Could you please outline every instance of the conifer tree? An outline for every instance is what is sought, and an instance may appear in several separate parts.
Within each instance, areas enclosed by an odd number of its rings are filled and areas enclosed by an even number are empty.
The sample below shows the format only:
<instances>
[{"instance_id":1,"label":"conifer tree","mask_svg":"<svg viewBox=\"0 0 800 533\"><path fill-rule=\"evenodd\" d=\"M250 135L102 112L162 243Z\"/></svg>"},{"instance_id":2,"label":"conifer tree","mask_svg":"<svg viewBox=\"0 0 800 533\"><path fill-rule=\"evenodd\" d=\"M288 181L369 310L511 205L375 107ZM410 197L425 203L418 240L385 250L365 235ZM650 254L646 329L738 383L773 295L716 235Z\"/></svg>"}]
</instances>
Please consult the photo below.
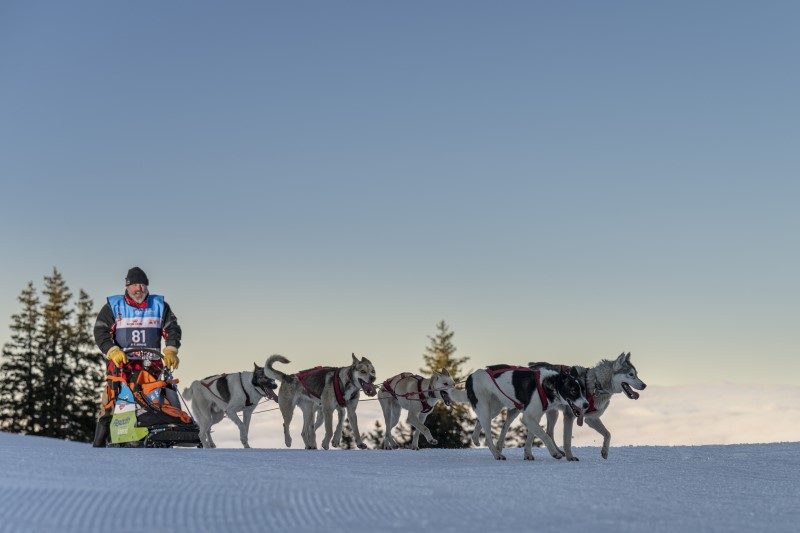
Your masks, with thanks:
<instances>
[{"instance_id":1,"label":"conifer tree","mask_svg":"<svg viewBox=\"0 0 800 533\"><path fill-rule=\"evenodd\" d=\"M72 372L73 390L69 398L69 409L71 413L69 433L71 439L85 441L93 440L100 391L103 384L105 361L103 354L98 350L94 342L92 331L95 315L91 298L85 291L80 290L76 308L75 318L71 331L71 350L73 354L73 364L68 367Z\"/></svg>"},{"instance_id":2,"label":"conifer tree","mask_svg":"<svg viewBox=\"0 0 800 533\"><path fill-rule=\"evenodd\" d=\"M58 438L66 438L68 427L67 419L70 415L67 411L69 391L74 384L70 382L71 373L67 365L74 362L67 359L71 355L71 327L70 320L73 312L67 306L72 296L61 274L54 267L52 275L44 277L44 290L45 302L42 309L41 348L41 358L43 382L38 391L43 404L40 413L40 423L43 435Z\"/></svg>"},{"instance_id":3,"label":"conifer tree","mask_svg":"<svg viewBox=\"0 0 800 533\"><path fill-rule=\"evenodd\" d=\"M39 330L41 316L39 306L39 299L33 284L29 282L26 288L21 291L18 300L22 305L22 311L11 316L11 339L2 349L3 362L0 366L0 430L33 434L37 434L37 413L40 409L33 392L41 383L41 366L37 360L39 353Z\"/></svg>"},{"instance_id":4,"label":"conifer tree","mask_svg":"<svg viewBox=\"0 0 800 533\"><path fill-rule=\"evenodd\" d=\"M3 360L0 366L0 423L3 430L85 441L91 441L93 434L99 393L102 386L103 358L94 345L91 328L94 320L92 299L81 289L75 309L70 306L72 295L60 273L54 268L52 274L44 278L44 304L40 302L33 284L29 283L18 298L24 310L12 316L12 340L3 347Z\"/></svg>"},{"instance_id":5,"label":"conifer tree","mask_svg":"<svg viewBox=\"0 0 800 533\"><path fill-rule=\"evenodd\" d=\"M430 430L432 435L437 441L437 445L431 445L424 437L420 435L419 444L420 448L460 448L469 447L471 432L474 423L466 406L455 403L450 407L445 406L443 402L439 402L428 416L425 423ZM430 343L423 355L424 367L420 370L425 376L430 376L434 373L446 368L456 383L466 380L466 372L462 366L468 361L468 357L455 357L456 348L453 343L454 331L450 330L446 322L443 320L436 324L437 331L434 336L428 336Z\"/></svg>"}]
</instances>

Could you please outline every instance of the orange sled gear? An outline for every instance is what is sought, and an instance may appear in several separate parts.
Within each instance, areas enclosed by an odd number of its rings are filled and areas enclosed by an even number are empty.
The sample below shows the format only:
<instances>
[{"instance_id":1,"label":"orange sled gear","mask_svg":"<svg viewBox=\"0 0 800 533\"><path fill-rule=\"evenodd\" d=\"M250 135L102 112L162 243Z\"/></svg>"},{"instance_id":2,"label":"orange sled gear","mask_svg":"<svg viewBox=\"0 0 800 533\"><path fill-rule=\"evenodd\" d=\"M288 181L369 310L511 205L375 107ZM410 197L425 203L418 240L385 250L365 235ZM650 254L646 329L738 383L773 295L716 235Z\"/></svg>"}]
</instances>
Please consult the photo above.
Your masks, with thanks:
<instances>
[{"instance_id":1,"label":"orange sled gear","mask_svg":"<svg viewBox=\"0 0 800 533\"><path fill-rule=\"evenodd\" d=\"M190 415L181 409L176 385L178 380L172 378L170 371L155 361L138 361L133 364L127 364L124 369L115 369L113 374L107 376L107 387L108 403L104 406L106 410L113 409L109 430L111 446L124 447L167 447L180 446L201 447L198 427Z\"/></svg>"}]
</instances>

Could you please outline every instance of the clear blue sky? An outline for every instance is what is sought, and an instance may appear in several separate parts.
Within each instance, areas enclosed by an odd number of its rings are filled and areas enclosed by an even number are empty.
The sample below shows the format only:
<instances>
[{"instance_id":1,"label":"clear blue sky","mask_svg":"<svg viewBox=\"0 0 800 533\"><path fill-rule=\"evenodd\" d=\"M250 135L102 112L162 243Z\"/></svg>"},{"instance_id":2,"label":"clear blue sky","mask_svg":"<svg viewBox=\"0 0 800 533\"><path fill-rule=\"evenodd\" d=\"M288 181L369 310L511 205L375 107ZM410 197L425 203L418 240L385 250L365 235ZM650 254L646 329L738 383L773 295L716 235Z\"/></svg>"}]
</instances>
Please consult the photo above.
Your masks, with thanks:
<instances>
[{"instance_id":1,"label":"clear blue sky","mask_svg":"<svg viewBox=\"0 0 800 533\"><path fill-rule=\"evenodd\" d=\"M0 247L0 342L5 342L19 291L57 266L73 289L85 288L100 306L105 296L121 290L126 269L137 264L149 274L152 291L165 294L184 326L183 378L242 369L276 351L294 360L291 368L348 363L350 351L371 356L381 377L416 368L436 322L445 318L455 331L455 344L473 367L495 362L524 363L531 359L588 364L626 349L647 382L664 385L715 381L795 383L800 368L798 355L800 95L800 4L793 2L402 2L207 3L203 2L19 2L0 4Z\"/></svg>"}]
</instances>

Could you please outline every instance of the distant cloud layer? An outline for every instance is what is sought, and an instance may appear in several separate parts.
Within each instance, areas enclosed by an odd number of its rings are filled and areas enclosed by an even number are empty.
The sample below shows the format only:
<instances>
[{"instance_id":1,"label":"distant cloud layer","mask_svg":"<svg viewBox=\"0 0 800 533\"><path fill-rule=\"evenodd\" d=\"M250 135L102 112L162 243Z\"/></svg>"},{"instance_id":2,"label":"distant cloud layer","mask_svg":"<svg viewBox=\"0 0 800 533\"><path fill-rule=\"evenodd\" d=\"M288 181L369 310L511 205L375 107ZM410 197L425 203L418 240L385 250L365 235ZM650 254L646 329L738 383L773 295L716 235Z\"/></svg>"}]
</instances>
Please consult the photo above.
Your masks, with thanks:
<instances>
[{"instance_id":1,"label":"distant cloud layer","mask_svg":"<svg viewBox=\"0 0 800 533\"><path fill-rule=\"evenodd\" d=\"M792 442L800 442L800 427L795 423L800 415L800 387L788 386L766 386L723 383L717 384L668 387L651 386L643 391L639 400L633 401L620 394L615 396L603 417L603 421L612 434L612 446L637 445L687 445ZM284 448L281 416L278 410L254 414L250 435L250 443L252 447ZM376 419L383 425L383 419L378 401L362 401L358 408L360 429L363 434L373 429ZM216 426L213 437L219 447L240 447L237 428L227 419ZM602 442L601 436L589 427L575 428L573 442L575 446L599 446ZM292 425L293 448L303 448L300 436L301 413L297 409ZM276 408L276 403L261 403L258 410ZM556 442L561 444L561 423L556 428ZM318 444L324 433L321 427L317 435Z\"/></svg>"}]
</instances>

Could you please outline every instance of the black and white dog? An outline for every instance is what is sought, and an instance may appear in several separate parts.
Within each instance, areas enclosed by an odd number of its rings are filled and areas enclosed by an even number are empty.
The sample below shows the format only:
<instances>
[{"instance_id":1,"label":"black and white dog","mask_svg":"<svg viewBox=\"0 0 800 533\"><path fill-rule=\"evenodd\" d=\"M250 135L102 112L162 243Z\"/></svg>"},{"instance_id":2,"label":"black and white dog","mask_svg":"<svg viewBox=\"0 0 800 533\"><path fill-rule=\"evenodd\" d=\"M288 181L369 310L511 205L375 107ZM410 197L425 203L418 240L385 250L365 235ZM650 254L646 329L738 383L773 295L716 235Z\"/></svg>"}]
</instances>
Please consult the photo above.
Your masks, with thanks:
<instances>
[{"instance_id":1,"label":"black and white dog","mask_svg":"<svg viewBox=\"0 0 800 533\"><path fill-rule=\"evenodd\" d=\"M264 374L264 368L254 363L254 371L214 375L195 381L183 391L184 400L191 401L193 414L199 428L199 435L204 448L216 448L210 434L212 426L221 421L226 415L239 428L240 440L244 448L249 448L248 437L251 416L261 398L265 397L277 401L277 396L274 391L277 387L277 382ZM239 420L238 411L241 411L243 420Z\"/></svg>"},{"instance_id":2,"label":"black and white dog","mask_svg":"<svg viewBox=\"0 0 800 533\"><path fill-rule=\"evenodd\" d=\"M609 406L612 394L623 393L629 398L635 400L640 396L633 389L644 390L646 385L639 377L636 369L630 360L631 354L622 352L614 361L605 359L593 367L589 368L578 366L574 367L580 380L587 390L587 398L591 404L585 415L585 424L594 429L604 437L600 455L605 459L608 457L611 433L599 419ZM572 454L571 444L573 425L575 418L570 409L562 407L563 417L563 446L567 460L574 461L579 459ZM547 415L547 433L552 439L554 435L554 427L558 417L558 410L548 410ZM510 425L520 412L515 410L509 410L499 438L502 443ZM547 363L529 363L529 367L534 368Z\"/></svg>"},{"instance_id":3,"label":"black and white dog","mask_svg":"<svg viewBox=\"0 0 800 533\"><path fill-rule=\"evenodd\" d=\"M534 436L538 437L546 446L553 457L560 460L564 455L557 447L552 439L539 424L542 414L546 411L564 406L570 409L581 425L584 412L589 406L584 388L574 372L565 372L554 366L533 369L528 367L516 367L508 365L494 365L474 372L468 377L466 384L466 394L477 416L479 424L484 428L491 428L491 421L503 408L520 410L523 414L523 423L527 429L528 433L524 449L524 460L534 460L531 448ZM499 448L494 444L490 429L486 431L486 443L496 459L505 461L506 457L502 454L502 443Z\"/></svg>"}]
</instances>

